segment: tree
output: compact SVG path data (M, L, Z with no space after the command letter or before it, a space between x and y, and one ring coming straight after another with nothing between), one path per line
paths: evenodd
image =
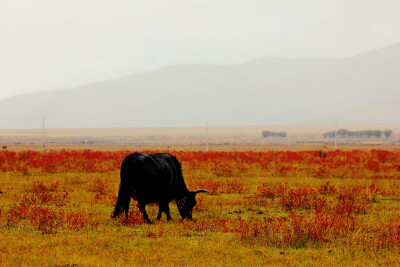
M285 132L281 132L265 131L265 129L262 133L263 138L274 137L279 137L283 138L287 137L287 133Z
M270 131L265 131L265 129L262 133L263 138L268 138L270 135Z
M337 131L337 135L343 137L350 137L352 136L352 132L350 130L346 129L340 129Z
M285 132L278 132L277 135L282 138L285 138L287 135L287 133Z
M323 133L323 137L326 138L334 138L335 136L335 131L331 131L329 132Z
M382 135L382 131L378 130L367 130L355 131L351 131L347 129L339 129L337 132L337 136L341 137L342 138L355 138L353 137L362 138L373 138L371 137L380 138ZM325 138L334 138L335 136L335 131L330 131L332 132L327 132L323 134L324 139ZM390 130L385 130L388 131L388 132L389 137L392 132L391 130Z
M388 138L389 138L393 132L392 130L386 130L383 132L387 139Z

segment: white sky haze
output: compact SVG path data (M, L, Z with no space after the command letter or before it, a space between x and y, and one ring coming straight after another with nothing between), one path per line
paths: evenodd
M121 0L110 1L96 0L0 0L0 99L23 93L72 87L174 64L195 63L229 64L267 56L288 57L344 57L395 43L400 41L400 0L330 0L274 1L256 0L195 0L143 1Z

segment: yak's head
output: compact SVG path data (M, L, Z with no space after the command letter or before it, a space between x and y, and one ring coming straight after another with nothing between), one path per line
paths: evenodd
M210 192L206 190L200 189L201 190L193 191L188 191L188 193L180 200L177 203L178 208L179 212L183 219L188 219L192 220L192 210L195 205L196 205L196 201L195 197L197 193L201 193L202 192L206 193L210 193Z

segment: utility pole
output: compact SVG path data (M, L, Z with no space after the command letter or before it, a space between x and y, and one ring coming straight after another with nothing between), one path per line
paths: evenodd
M42 127L43 125L42 130L42 136L43 146L43 150L45 150L45 116L43 112L42 123Z
M87 122L87 115L86 106L84 106L83 109L83 124L85 131L85 139L84 141L86 147L88 143L88 141Z
M210 150L209 149L208 138L208 121L206 121L206 151Z
M336 122L335 129L335 136L334 145L334 149L337 150L337 124Z

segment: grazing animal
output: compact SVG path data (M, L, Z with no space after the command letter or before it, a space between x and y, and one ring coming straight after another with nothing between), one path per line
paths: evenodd
M165 153L152 154L138 153L134 153L126 157L122 162L120 175L121 179L117 201L112 216L114 218L124 211L127 218L131 197L138 201L138 207L144 219L151 223L145 208L146 204L151 203L158 203L159 209L157 220L161 220L162 212L166 214L168 220L171 219L169 208L169 202L175 200L180 214L182 218L192 219L192 210L196 203L195 197L197 193L205 192L210 193L205 190L189 191L186 186L184 181L180 162L172 155Z

